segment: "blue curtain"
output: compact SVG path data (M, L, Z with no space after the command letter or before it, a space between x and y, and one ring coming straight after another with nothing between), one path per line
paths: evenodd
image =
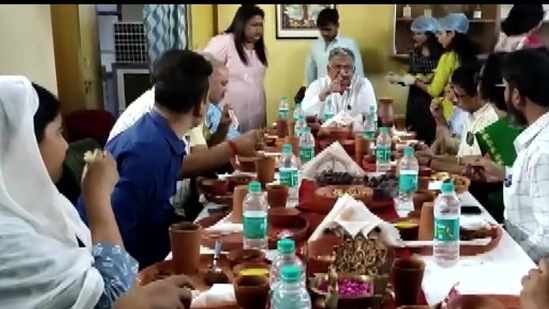
M158 5L150 4L144 6L143 11L145 31L148 45L149 64L151 69L155 61L164 51L172 49L186 49L188 45L187 5L163 4Z

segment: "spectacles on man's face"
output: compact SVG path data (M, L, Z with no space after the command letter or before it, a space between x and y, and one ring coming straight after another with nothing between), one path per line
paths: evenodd
M350 64L333 64L328 66L332 69L338 71L338 72L341 71L351 72L354 71L354 65Z

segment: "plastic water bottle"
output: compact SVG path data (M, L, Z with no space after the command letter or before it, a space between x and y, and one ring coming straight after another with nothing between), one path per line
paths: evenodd
M377 130L378 126L378 116L376 112L376 107L372 105L371 105L369 109L369 114L371 114L373 119L375 130Z
M244 199L243 204L243 249L255 249L264 251L268 249L268 224L267 220L268 208L268 203L265 195L261 189L261 183L254 181L248 184L248 193Z
M392 142L388 127L380 127L380 133L376 141L376 151L375 149L376 157L376 172L388 172L391 168L390 160L391 154L391 148Z
M296 103L295 106L294 113L293 111L293 116L294 122L298 122L297 121L300 117L302 115L304 116L301 106L301 103Z
M299 139L300 152L300 161L302 165L310 161L314 157L315 153L315 140L311 132L311 127L305 126Z
M364 125L363 130L363 137L368 138L370 141L370 145L371 143L372 147L375 142L375 136L377 128L376 125L374 118L374 115L370 113L367 113L365 117Z
M300 259L296 256L295 251L295 243L292 239L287 238L281 239L277 242L277 255L274 261L272 262L269 273L269 278L271 289L272 291L280 281L280 277L281 275L280 271L283 266L288 265L295 265L299 267L302 274L301 281L305 286L305 269L304 265Z
M295 120L294 129L294 136L299 138L301 135L304 127L308 126L307 125L303 114L300 115L299 114L297 120Z
M280 102L278 112L279 119L286 120L288 120L289 112L289 106L287 100L288 99L284 96L282 96L280 100Z
M459 234L460 230L460 225L461 203L454 191L454 184L451 182L444 182L441 187L441 192L435 201L434 210L434 234L433 257L436 264L443 268L451 267L457 264L460 256Z
M328 98L326 103L326 107L324 110L324 116L323 121L325 122L332 118L335 114L334 113L333 106L331 98Z
M299 161L293 154L292 149L292 145L288 144L284 144L282 148L282 153L280 156L278 164L279 170L279 180L280 184L288 187L289 193L286 207L295 207L298 201L299 172Z
M406 217L409 212L413 210L413 202L412 197L414 192L417 191L418 183L419 164L414 155L414 149L411 147L404 147L404 156L401 158L399 168L399 197L397 203L397 212L400 217Z
M302 272L299 266L295 265L286 265L281 268L281 283L273 290L271 298L271 309L308 309L312 308L311 298L305 286L301 282Z

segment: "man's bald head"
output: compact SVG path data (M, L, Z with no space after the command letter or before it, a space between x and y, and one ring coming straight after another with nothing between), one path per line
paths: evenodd
M209 101L214 104L218 103L224 98L228 84L229 74L228 70L223 62L216 58L212 55L201 51L201 55L208 61L209 61L213 68L213 72L210 78L210 86Z

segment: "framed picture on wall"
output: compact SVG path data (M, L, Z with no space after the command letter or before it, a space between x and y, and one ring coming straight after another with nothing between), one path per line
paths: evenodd
M283 4L279 5L275 5L276 9L276 39L316 39L319 35L316 25L316 20L319 13L321 11L325 8L335 8L336 4Z

